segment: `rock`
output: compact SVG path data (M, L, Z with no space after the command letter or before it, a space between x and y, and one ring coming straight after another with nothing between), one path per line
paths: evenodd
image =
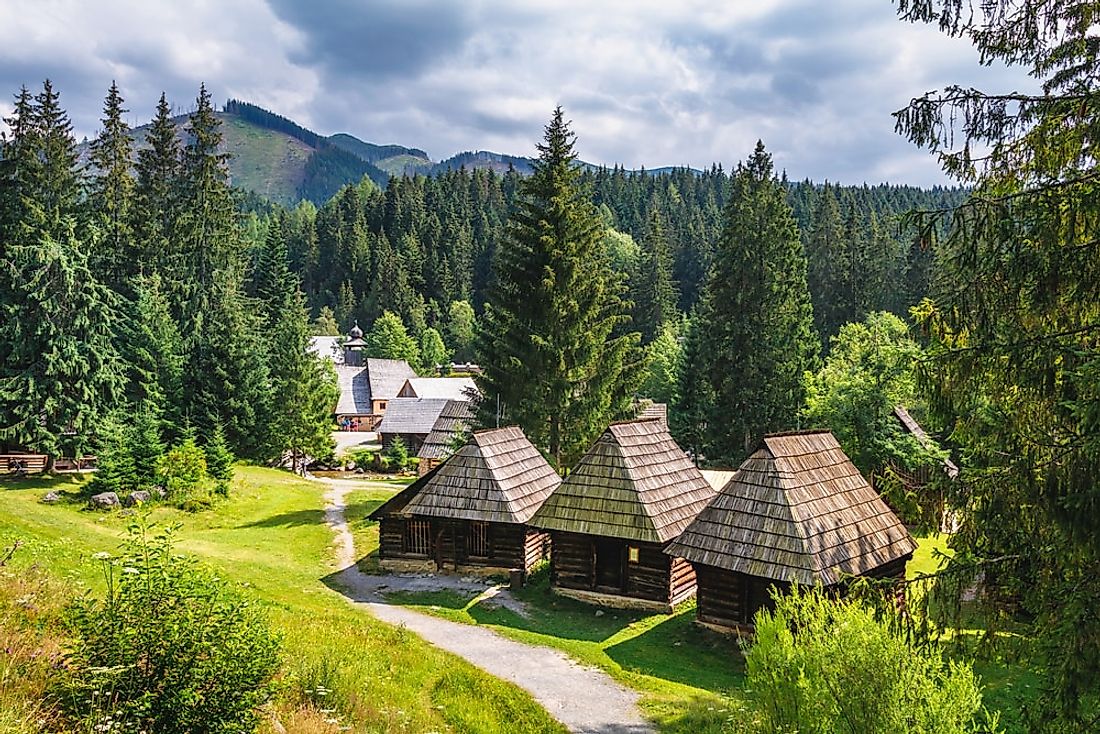
M129 507L149 502L151 497L149 491L139 490L135 490L125 497L122 501L125 506Z
M605 614L604 610L596 610L595 615L597 617L601 617L605 615Z
M51 491L45 494L41 500L44 503L49 504L53 504L59 502L61 498L59 494L55 491Z
M111 509L120 506L120 500L118 496L114 491L100 493L95 495L90 498L91 505L97 509Z
M152 489L152 493L157 496L158 499L165 499L167 496L167 492L165 488L161 486L156 486Z

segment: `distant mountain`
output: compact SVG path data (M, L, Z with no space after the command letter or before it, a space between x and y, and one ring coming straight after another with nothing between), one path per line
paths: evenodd
M523 176L533 172L533 159L487 151L467 151L438 162L433 161L424 150L395 144L381 145L363 141L347 133L324 136L305 128L291 120L253 104L231 99L217 115L222 122L223 151L230 154L229 171L233 185L277 203L291 206L304 198L319 205L327 201L344 185L360 181L365 175L383 188L391 176L422 174L435 175L452 170L490 169L505 174L511 167ZM134 128L132 135L137 147L142 148L149 125ZM185 142L187 116L175 117L181 143ZM86 160L88 147L86 142L79 147ZM648 171L655 174L673 169L661 168Z
M502 174L513 168L522 175L529 175L533 170L533 159L485 151L460 153L434 165L431 172L434 174L451 170L457 170L464 167L468 170L475 169L490 169Z

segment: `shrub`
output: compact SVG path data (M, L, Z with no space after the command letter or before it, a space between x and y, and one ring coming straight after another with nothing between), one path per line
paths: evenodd
M869 607L857 602L831 599L819 590L796 590L777 598L775 612L764 610L755 616L756 638L745 654L748 682L760 705L766 731L806 734L861 734L871 732L946 734L996 730L996 721L990 722L982 707L979 683L968 665L944 661L937 646L913 647L885 621L879 621Z
M200 488L208 477L205 453L196 443L194 438L188 437L167 452L161 462L160 473L164 478L169 495L185 496Z
M409 457L407 449L403 440L399 436L395 436L389 448L385 451L385 456L388 460L390 468L394 471L402 471L408 463Z
M229 447L222 426L218 424L204 446L204 453L208 475L226 484L232 480L235 457Z
M63 697L72 716L90 731L154 732L163 734L251 732L258 722L257 708L271 699L273 677L279 664L279 642L257 610L216 575L187 557L172 555L171 531L154 532L144 525L134 525L120 558L102 558L107 591L101 600L87 597L74 604L67 616L74 639L68 661L69 677Z

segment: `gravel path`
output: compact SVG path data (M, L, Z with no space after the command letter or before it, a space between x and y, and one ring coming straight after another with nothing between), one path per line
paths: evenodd
M529 692L554 717L578 734L655 734L655 730L643 717L637 706L638 694L618 684L600 670L581 666L557 650L523 644L503 637L485 628L447 621L384 602L380 593L389 577L372 576L357 570L353 536L348 528L344 514L346 495L357 486L353 481L323 480L327 485L325 519L336 535L337 564L342 570L336 575L349 597L383 621L409 629L434 645L458 655L486 672L514 683ZM448 576L436 576L424 581L434 582L431 588L458 588L471 583Z

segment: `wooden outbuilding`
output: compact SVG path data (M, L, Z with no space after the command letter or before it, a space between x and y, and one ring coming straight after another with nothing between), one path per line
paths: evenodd
M533 517L530 524L552 533L551 578L554 589L564 595L610 606L645 608L666 611L695 592L695 574L686 560L663 553L667 543L676 537L716 494L658 419L613 424L606 430Z
M666 553L689 560L698 578L697 619L708 626L739 632L751 632L754 613L773 604L769 589L774 586L781 591L793 585L819 585L840 592L853 576L902 579L916 544L907 529L860 474L830 431L767 435L714 499L667 548Z
M529 570L533 564L548 557L549 535L528 525L528 521L560 482L559 476L518 428L511 427L475 432L458 451L370 514L370 518L379 522L380 538L379 554L382 566L392 570L416 571L452 569L465 572L504 573L514 569Z
M474 405L466 400L449 400L432 427L417 453L419 459L418 470L419 475L423 476L438 465L456 450L458 442L468 435L474 419Z

